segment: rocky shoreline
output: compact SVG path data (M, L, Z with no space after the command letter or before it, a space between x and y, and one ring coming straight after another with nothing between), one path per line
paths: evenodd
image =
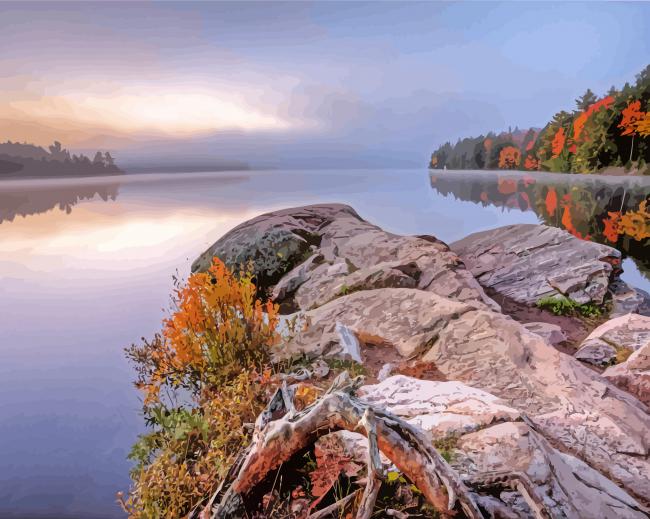
M449 245L432 236L402 236L389 233L361 218L349 205L326 204L280 210L251 219L227 233L193 263L192 272L206 271L215 255L233 269L252 261L260 292L269 294L292 324L292 332L275 352L276 358L303 357L312 365L325 359L355 360L363 367L371 384L358 389L359 400L406 420L431 440L452 439L452 467L462 481L485 481L495 474L517 474L518 484L482 494L481 508L501 511L492 517L648 517L650 486L650 316L647 296L619 280L621 253L614 248L580 240L561 230L541 225L516 225L474 234ZM365 439L353 432L339 432L328 435L353 457L366 460ZM539 302L557 303L570 315L556 316Z

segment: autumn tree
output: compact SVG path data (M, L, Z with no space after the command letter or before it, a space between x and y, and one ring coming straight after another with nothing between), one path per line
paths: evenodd
M626 136L631 136L631 144L629 160L631 161L633 156L634 142L634 138L637 132L637 126L644 118L645 114L641 109L641 103L638 99L634 101L630 101L621 114L622 117L618 127L622 130L621 135Z
M498 164L500 169L516 169L519 165L521 157L521 152L517 147L513 146L507 146L502 148L499 155L499 160Z

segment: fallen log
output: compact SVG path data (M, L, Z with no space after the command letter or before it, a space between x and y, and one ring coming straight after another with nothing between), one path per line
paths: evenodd
M219 503L204 512L201 516L221 519L238 517L246 495L271 472L298 452L310 446L320 437L337 430L346 430L364 434L369 440L367 484L356 515L359 519L371 516L383 476L379 456L380 450L414 484L437 510L446 515L452 515L459 506L468 519L484 519L473 494L419 429L383 410L375 408L353 396L360 383L359 379L352 380L345 371L336 378L329 390L315 402L301 411L296 410L293 403L294 389L283 384L257 419L251 443L235 476L221 495L212 497L211 502Z

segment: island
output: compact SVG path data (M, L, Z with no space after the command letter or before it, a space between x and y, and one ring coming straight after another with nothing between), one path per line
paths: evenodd
M0 144L0 178L37 178L60 177L79 177L113 175L118 175L124 173L115 163L110 152L97 151L93 159L83 154L72 154L57 141L50 145L47 150L40 146L32 144L7 141Z

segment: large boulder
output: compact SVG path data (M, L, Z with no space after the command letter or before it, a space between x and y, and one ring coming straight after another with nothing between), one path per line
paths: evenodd
M610 247L579 239L560 229L543 225L521 224L508 226L472 234L450 245L451 249L457 253L482 286L519 303L531 306L536 304L540 299L561 294L581 304L587 303L602 304L613 276L613 265L620 265L621 253Z
M543 503L546 512L553 518L639 518L646 517L640 504L628 494L588 465L573 456L558 451L539 433L522 421L521 413L493 395L456 381L442 382L420 380L398 375L389 378L378 384L359 388L359 398L405 420L422 430L443 452L463 478L479 492L489 488L494 498L518 517L534 517L533 511L516 484L523 478ZM361 465L367 457L367 440L357 433L338 432L324 438L322 443L335 444L340 451ZM513 483L502 490L494 483L509 482Z
M237 269L251 262L259 281L264 288L275 283L292 268L306 259L310 252L310 246L320 244L321 239L318 229L344 214L354 220L362 220L351 207L340 204L329 204L287 209L265 214L244 222L227 233L218 240L196 259L192 265L192 272L208 270L214 256L218 257L232 269Z
M509 406L526 412L542 434L565 449L581 456L592 466L609 475L640 496L650 495L650 437L646 434L650 427L650 416L645 406L609 383L599 375L571 357L557 351L541 337L505 315L477 306L448 299L433 293L415 289L383 288L342 296L316 309L304 313L304 325L285 346L284 354L305 353L312 356L339 355L348 351L350 341L356 339L361 346L362 360L366 360L366 344L392 346L405 358L417 357L433 364L449 380L458 380L502 398Z
M482 475L493 475L496 480L513 480L513 490L517 489L520 481L525 477L534 492L542 502L545 509L552 518L613 519L647 517L642 505L615 484L574 456L558 451L540 434L523 422L509 422L496 425L461 437L458 441L454 465L461 474L468 474L473 480L480 479ZM500 499L521 517L539 517L521 494L504 489L498 494Z
M312 309L340 296L355 291L386 287L411 287L434 292L454 300L475 302L499 309L498 305L489 298L455 253L444 243L430 236L402 236L390 233L364 220L349 206L338 204L324 204L287 209L261 215L234 228L216 242L193 263L192 271L206 270L215 255L233 268L252 261L261 289L267 289L276 284L271 296L287 311Z
M581 344L575 355L578 360L599 366L608 366L621 359L625 359L631 354L650 343L650 317L631 313L611 319L594 329L590 334Z

